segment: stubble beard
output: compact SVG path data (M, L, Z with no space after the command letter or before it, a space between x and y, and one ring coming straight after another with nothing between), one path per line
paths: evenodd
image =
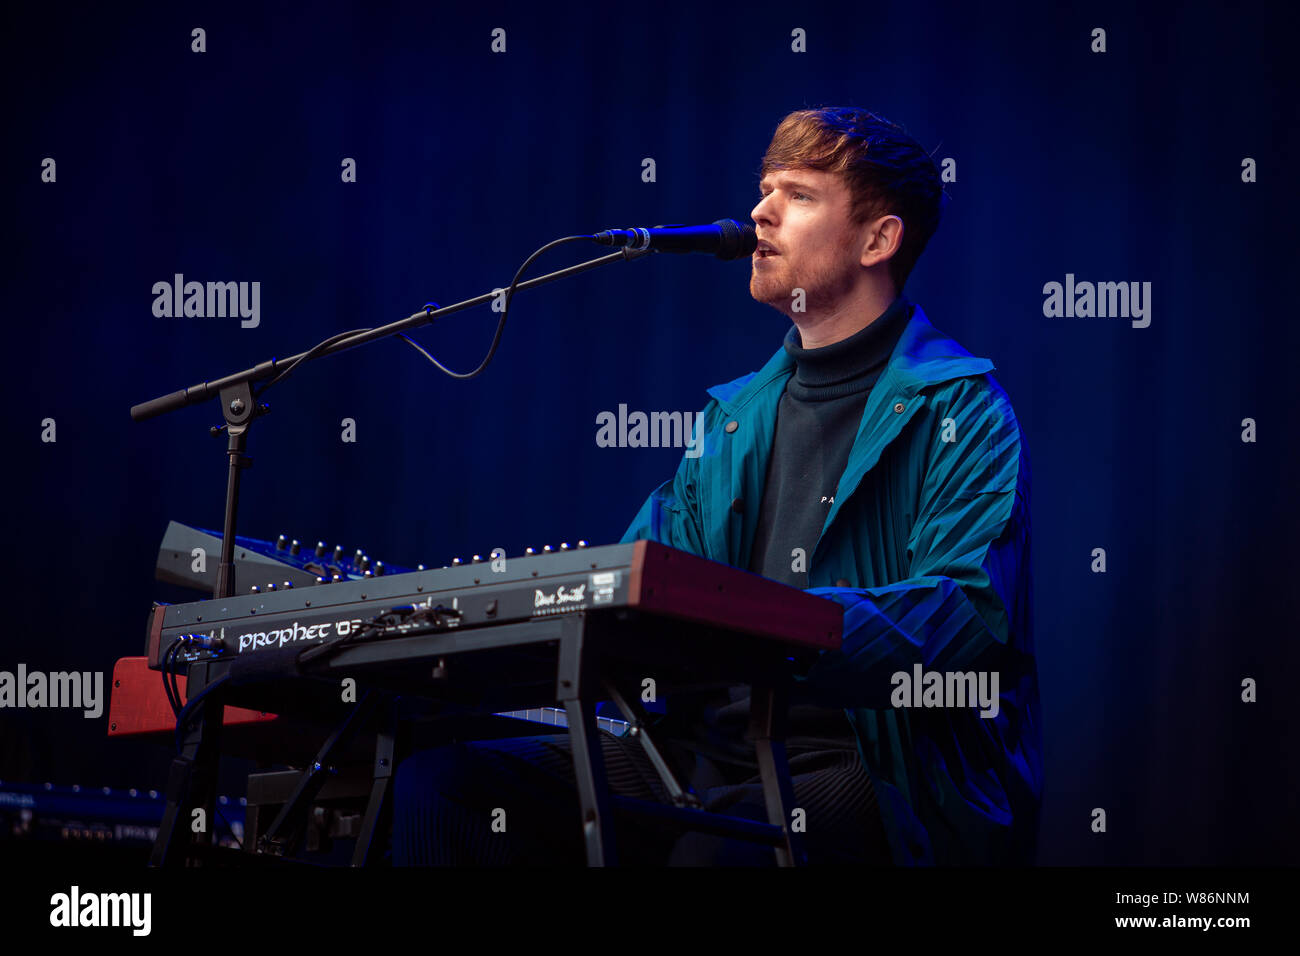
M825 311L833 311L851 292L858 278L860 267L845 256L808 273L797 271L787 272L788 263L764 267L765 275L760 275L759 268L751 264L750 294L756 301L771 305L780 311L790 315L794 301L793 293L796 288L803 289L805 294L805 312L815 314Z

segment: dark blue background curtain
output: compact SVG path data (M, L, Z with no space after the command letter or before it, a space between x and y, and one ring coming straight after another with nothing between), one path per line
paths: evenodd
M901 124L956 172L943 222L905 290L939 328L994 364L1025 428L1034 465L1033 546L1046 776L1040 863L1252 863L1296 860L1295 654L1297 491L1294 408L1297 115L1294 55L1281 4L836 4L382 5L325 2L308 5L25 5L7 24L5 169L11 234L4 273L6 488L4 668L102 670L142 647L157 547L168 519L219 528L224 489L223 442L207 436L215 405L133 424L131 404L304 347L340 330L376 325L506 285L523 258L551 238L619 226L749 219L761 153L783 114L808 105L864 105ZM747 295L748 264L659 255L518 295L496 360L479 379L455 383L394 340L316 362L268 395L274 411L253 432L239 527L244 535L326 540L405 566L573 540L616 541L648 492L673 473L682 450L596 446L600 411L698 411L708 386L758 368L780 345L788 321ZM105 744L105 722L69 712L0 711L0 779L160 788L164 765L149 747ZM260 319L155 317L153 285L181 273L187 280L260 282ZM1151 283L1150 323L1044 315L1045 283L1075 281ZM445 364L468 370L486 351L496 314L480 307L417 334ZM576 262L584 248L544 256L539 272ZM1258 703L1241 701L1243 679L1258 680ZM1089 829L1095 807L1107 810L1107 834ZM205 29L206 53L191 51L193 28ZM57 442L40 441L45 418L55 419ZM341 441L343 419L355 420L356 442ZM1258 181L1243 182L1243 159L1255 160ZM1106 573L1092 571L1095 548L1106 549ZM791 50L794 29L806 31L806 53ZM1106 52L1092 52L1094 28L1105 29ZM342 181L344 159L356 160L356 183ZM42 182L44 159L55 159L56 182Z

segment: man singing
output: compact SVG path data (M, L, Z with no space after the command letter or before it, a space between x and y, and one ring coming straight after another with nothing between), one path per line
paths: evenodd
M783 346L761 370L712 389L703 416L703 455L683 458L676 476L650 495L623 540L650 539L832 598L844 607L844 643L799 676L787 742L795 801L805 814L804 846L811 864L1032 864L1042 789L1040 710L1034 657L1029 542L1029 463L1025 441L1007 395L989 374L994 367L938 331L900 292L939 221L942 190L938 169L924 149L895 124L860 109L824 108L793 112L782 120L762 161L750 292L793 321ZM395 863L580 862L583 856L567 736L484 742L417 754L399 768L395 806ZM671 713L660 734L708 809L766 821L753 744L747 741L748 695L738 688ZM648 824L618 821L618 851L624 861L659 863L773 863L771 847L693 833L669 839ZM665 797L637 743L600 734L611 790L646 800ZM515 799L526 810L505 835L486 832L490 810Z

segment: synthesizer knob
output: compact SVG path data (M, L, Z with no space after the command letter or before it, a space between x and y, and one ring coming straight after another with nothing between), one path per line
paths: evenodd
M291 555L297 556L300 552L301 548L301 542L296 539L294 539L291 543L289 550Z
M478 554L474 554L472 557L472 563L478 564L483 562L482 556Z
M255 594L260 593L260 589L258 585L253 585L250 589L250 593Z
M566 542L562 542L560 546L560 551L566 551L570 550L570 545Z
M337 583L342 582L343 578L341 574L335 573L332 577L332 582Z
M382 561L376 561L374 568L374 572L375 576L382 576L385 571L385 567Z
M452 562L452 566L460 566L463 562L458 556L457 558L453 558Z
M277 539L276 546L276 550L284 550L288 544L288 540L285 534L280 534Z
M545 545L542 550L547 554L552 553L553 549L550 545Z
M525 549L525 556L535 556L538 552L533 547L529 547Z
M366 570L362 573L364 578L370 578L374 577L374 573L370 570Z
M271 582L266 585L266 591L275 591L276 589L274 582Z
M344 553L344 548L340 545L336 545L333 552L333 563L338 564L341 560Z
M363 560L365 556L364 553L361 549L357 549L354 554L352 564L356 567L360 568Z
M294 585L292 581L287 580L282 583L282 588L286 589L290 589L294 587Z
M327 547L323 541L318 541L318 542L314 550L314 556L318 558L323 557Z
M327 579L322 576L316 576L316 582L318 585L327 583Z
M422 564L418 564L420 565L417 565L417 571L422 571L426 570L426 566Z
M579 540L577 544L577 548L583 548L587 547L587 542L584 540Z
M363 555L360 560L359 568L364 571L370 569L370 560L368 556Z

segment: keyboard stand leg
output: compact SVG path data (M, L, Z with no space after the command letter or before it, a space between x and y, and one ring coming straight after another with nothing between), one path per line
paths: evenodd
M785 735L788 701L787 687L755 682L752 688L750 733L755 743L769 822L782 830L784 842L775 849L778 866L805 865L807 861L800 835L793 831L791 813L795 809L793 788L785 750Z
M625 697L611 681L605 680L603 684L606 696L613 702L631 726L627 734L637 740L658 774L675 806L702 809L701 801L689 786L678 782L686 779L674 765L668 754L660 750L650 736L648 715L635 697Z
M557 699L564 707L568 723L588 866L616 866L616 853L614 848L612 807L608 791L594 703L583 691L585 614L565 615L564 634L560 640L557 682Z
M350 739L362 724L368 720L378 698L376 692L367 691L360 702L354 705L343 722L329 736L318 752L310 767L302 771L293 792L281 808L273 821L258 838L255 852L282 857L289 857L296 851L306 826L306 815L311 804L335 769L332 765L334 750Z
M358 836L351 865L356 868L374 864L380 855L373 853L373 838L391 809L390 792L395 763L397 720L395 701L385 701L386 709L377 733L374 780L360 832Z

